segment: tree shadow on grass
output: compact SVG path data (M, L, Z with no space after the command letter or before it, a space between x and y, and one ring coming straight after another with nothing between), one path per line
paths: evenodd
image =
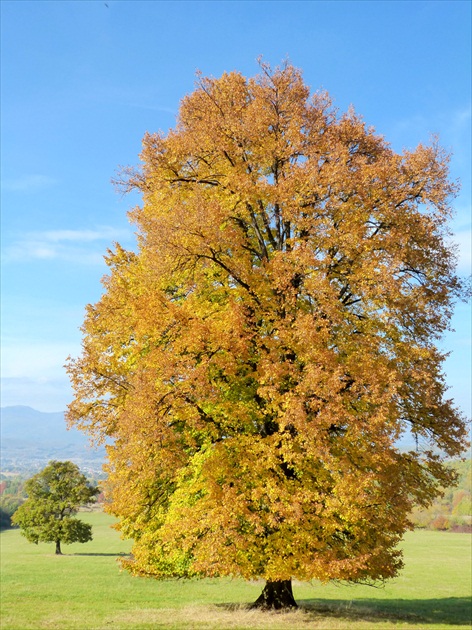
M366 598L353 600L313 599L297 600L299 610L305 613L308 621L318 621L322 618L344 619L348 622L358 622L372 623L384 621L393 623L406 622L413 626L417 624L445 624L471 627L472 606L470 598L450 597L452 598L420 599L370 599ZM240 604L219 604L218 607L230 610L235 610L243 608Z
M308 613L322 614L328 617L341 617L356 621L370 621L408 622L413 625L426 623L433 624L450 624L470 626L472 615L472 604L469 598L449 597L451 598L419 599L375 599L361 598L350 601L344 600L311 599L298 601L300 608Z
M115 553L117 552L114 553L79 553L69 554L67 555L78 556L100 557L129 557L130 553L121 552Z

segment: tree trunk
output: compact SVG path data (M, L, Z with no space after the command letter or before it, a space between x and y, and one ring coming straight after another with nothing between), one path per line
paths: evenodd
M55 554L58 555L62 555L61 547L60 544L60 540L58 540L56 541L56 545Z
M258 608L278 610L289 608L294 608L298 607L293 595L291 580L285 580L281 581L267 581L262 593L252 606L254 608Z

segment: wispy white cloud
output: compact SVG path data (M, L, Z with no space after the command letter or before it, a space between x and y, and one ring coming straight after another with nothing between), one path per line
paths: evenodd
M71 242L88 242L102 240L108 240L116 238L117 235L122 235L122 233L114 228L105 226L94 230L73 230L69 229L45 231L40 233L45 241L56 243L64 241Z
M94 85L87 93L82 94L82 98L92 103L111 104L115 107L118 103L127 107L152 111L159 112L171 115L174 119L177 115L177 108L169 105L167 98L163 96L160 90L154 86L132 85L127 86L107 84L102 82Z
M1 186L3 190L13 192L34 192L41 189L49 188L57 184L57 180L49 176L38 174L32 174L28 175L25 175L10 179L2 180Z
M428 116L422 113L416 113L409 117L398 120L393 126L392 130L394 135L401 133L403 136L407 134L413 138L418 135L425 136L422 141L427 141L429 133L438 133L440 137L445 136L459 143L468 143L468 138L461 135L470 126L472 117L472 106L469 104L461 108L439 112Z
M472 117L472 105L468 105L468 106L462 109L456 110L454 114L453 123L454 126L460 129L465 125L469 125L471 121Z
M450 241L456 246L457 256L458 274L468 276L472 273L472 228L471 223L472 209L470 204L470 200L464 199L464 201L458 199L459 203L454 205L454 214L450 224L451 234Z
M410 117L399 120L395 123L386 135L392 144L395 150L401 150L405 147L413 150L419 142L428 143L434 135L438 136L440 145L444 147L451 156L450 168L453 180L458 177L464 181L468 181L470 177L470 139L472 115L471 104L459 108L438 112L433 115L426 115L422 113L415 114Z
M107 246L116 241L128 242L132 237L132 231L106 226L102 226L96 229L76 230L69 229L29 232L14 240L4 248L3 262L25 262L33 260L59 260L83 264L97 264L103 262L103 255Z
M61 378L56 379L40 378L18 377L1 377L1 384L2 395L1 399L2 407L18 405L30 406L39 411L46 412L53 412L64 411L67 405L72 399L72 392L67 378L64 374Z
M31 378L40 382L63 378L65 374L63 366L69 355L78 355L80 351L80 344L76 341L67 342L63 341L56 342L51 340L37 340L3 339L1 348L2 366L2 378Z
M40 340L2 339L1 352L2 367L1 390L2 406L26 404L42 411L59 411L64 409L67 403L71 398L71 391L69 381L63 366L68 355L77 355L80 351L80 344L76 341L67 343L66 341Z

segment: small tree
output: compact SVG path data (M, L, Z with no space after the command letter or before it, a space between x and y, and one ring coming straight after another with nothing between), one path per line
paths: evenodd
M51 461L44 469L26 482L25 487L28 497L24 504L16 511L12 518L12 523L20 527L24 536L31 542L55 542L56 546L55 554L62 554L61 547L61 542L68 544L75 542L85 543L92 540L91 526L77 519L73 518L80 506L89 503L99 493L99 489L91 485L75 464L69 461Z

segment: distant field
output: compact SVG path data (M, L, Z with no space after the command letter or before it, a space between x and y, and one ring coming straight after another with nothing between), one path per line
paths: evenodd
M294 594L301 608L296 612L279 614L248 610L245 606L256 599L262 588L262 583L248 583L238 579L158 582L150 579L134 578L119 570L116 559L129 551L130 542L120 540L118 533L110 529L111 517L101 513L85 513L80 517L93 524L94 539L91 543L63 546L64 557L54 556L54 545L31 545L15 529L0 533L1 557L1 630L56 629L160 629L177 630L208 629L212 630L265 629L367 630L404 629L426 630L471 627L471 535L424 531L416 531L407 535L404 545L406 568L400 577L383 589L355 586L342 586L294 583Z

